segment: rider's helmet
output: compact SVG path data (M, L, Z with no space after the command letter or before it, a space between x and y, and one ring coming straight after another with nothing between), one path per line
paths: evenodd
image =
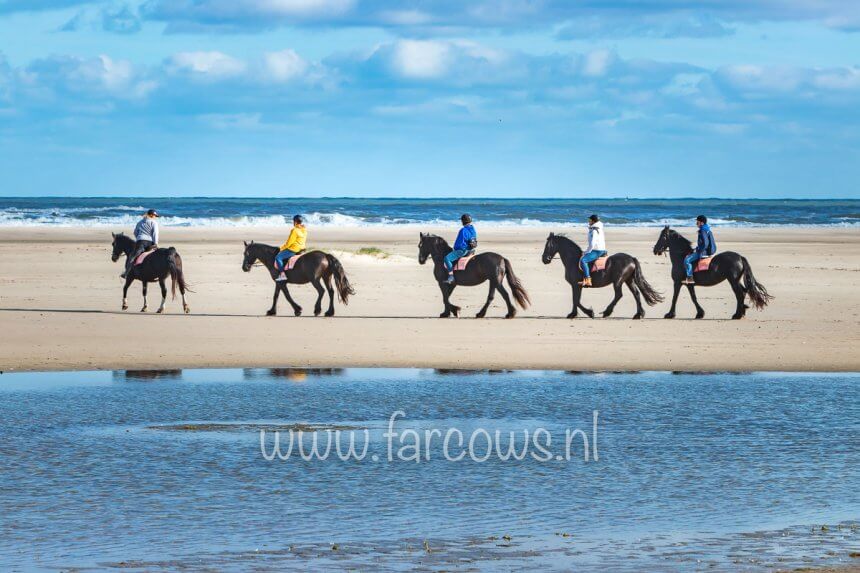
M599 217L597 214L593 214L589 216L588 220L592 223L600 222L599 221Z
M160 216L159 215L155 209L149 209L146 214L149 218L150 217L156 218Z
M707 224L707 217L704 215L699 215L696 217L696 221L705 224Z
M468 214L463 214L461 217L461 221L463 225L467 225L472 223L472 217Z
M302 215L298 214L297 214L293 216L293 223L296 224L303 224L305 223L305 219Z

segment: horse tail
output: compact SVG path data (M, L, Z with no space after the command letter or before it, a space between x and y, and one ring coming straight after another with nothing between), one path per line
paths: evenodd
M350 295L354 295L355 291L351 285L346 275L344 268L338 259L332 255L327 253L326 255L331 273L333 275L337 289L338 297L343 304L348 304L348 299Z
M181 258L174 247L168 247L167 259L168 269L172 280L171 291L172 298L175 299L176 287L178 282L180 289L180 291L184 293L186 291L192 292L185 280L183 271Z
M642 272L640 263L637 258L633 258L635 267L633 281L639 289L644 299L649 306L653 306L658 303L663 302L663 297L661 293L655 290L645 278Z
M526 309L531 302L528 294L522 284L513 271L510 261L506 258L503 257L505 271L509 286L516 301L522 309Z
M761 310L775 297L771 296L765 287L755 279L750 265L745 257L741 257L743 265L743 278L745 285L745 289L756 309Z

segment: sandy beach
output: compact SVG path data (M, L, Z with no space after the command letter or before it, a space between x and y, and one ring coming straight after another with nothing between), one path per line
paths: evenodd
M0 370L288 366L305 367L367 366L507 369L743 371L860 371L860 295L860 231L855 229L717 228L719 249L739 251L750 260L756 276L776 298L762 313L751 309L743 321L729 321L734 302L728 285L699 289L699 300L708 313L704 320L691 320L695 312L686 292L681 293L676 320L663 320L669 301L647 308L646 321L631 321L635 302L627 292L610 319L568 319L570 292L559 260L545 266L540 259L548 228L480 228L481 250L498 252L510 259L534 302L514 320L503 320L504 304L498 296L484 320L472 318L486 297L486 286L456 289L452 300L464 308L461 319L439 319L443 303L429 267L417 264L418 226L385 228L311 228L309 246L325 249L340 258L357 293L346 307L336 302L336 318L312 317L315 292L309 284L292 286L293 297L304 307L304 316L296 318L281 298L278 317L263 317L271 302L273 283L262 268L241 272L243 239L278 244L286 235L286 228L164 228L162 245L177 247L194 290L189 296L191 315L182 315L180 300L168 301L166 315L154 314L160 300L157 285L149 290L149 314L141 314L140 282L130 289L130 310L121 312L121 264L110 262L110 228L0 228ZM671 293L668 259L651 254L659 229L651 228L609 229L609 250L639 257L646 278L668 297ZM593 289L584 296L585 304L600 312L611 299L612 289ZM386 258L355 254L361 247L377 247L390 255ZM560 229L579 241L585 240L582 228ZM452 238L455 230L422 228ZM681 229L690 238L694 230Z

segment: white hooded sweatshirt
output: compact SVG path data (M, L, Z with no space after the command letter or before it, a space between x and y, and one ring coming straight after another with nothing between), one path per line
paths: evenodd
M606 247L605 236L602 222L599 221L589 225L588 236L588 247L585 253L588 253L592 251L605 251Z

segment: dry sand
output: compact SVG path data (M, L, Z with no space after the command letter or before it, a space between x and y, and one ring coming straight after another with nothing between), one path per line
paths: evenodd
M121 312L121 265L110 263L110 229L0 228L0 370L289 366L303 367L368 366L459 368L546 368L576 370L667 370L722 371L768 370L860 371L860 231L853 229L716 229L720 250L738 250L750 260L756 276L777 298L763 313L751 309L744 321L730 321L734 300L728 285L699 289L699 298L707 313L705 320L691 320L695 312L686 292L682 292L676 320L663 320L669 302L647 309L647 320L633 322L634 301L627 292L610 319L565 319L571 299L559 260L546 267L540 260L547 229L480 227L481 251L497 251L509 258L531 296L534 305L513 320L502 320L504 305L498 296L485 320L472 318L486 297L487 287L457 288L452 299L464 309L465 318L438 319L443 304L429 267L417 264L418 228L311 228L309 244L339 256L357 292L348 307L338 303L336 318L312 317L315 292L309 284L291 288L306 314L296 319L282 298L279 317L263 317L270 304L274 284L262 268L241 272L243 238L277 244L287 235L287 229L163 229L163 244L177 247L195 292L189 296L192 314L183 316L179 301L168 301L166 315L154 315L160 298L156 284L149 292L149 314L141 314L140 283L130 289L130 311ZM609 248L639 257L647 280L668 295L671 290L668 259L651 254L659 229L610 229ZM612 297L612 289L594 289L584 294L585 305L601 311ZM357 248L374 246L392 254L386 260L355 254ZM584 240L584 229L566 229L577 240ZM435 230L453 238L454 229Z

